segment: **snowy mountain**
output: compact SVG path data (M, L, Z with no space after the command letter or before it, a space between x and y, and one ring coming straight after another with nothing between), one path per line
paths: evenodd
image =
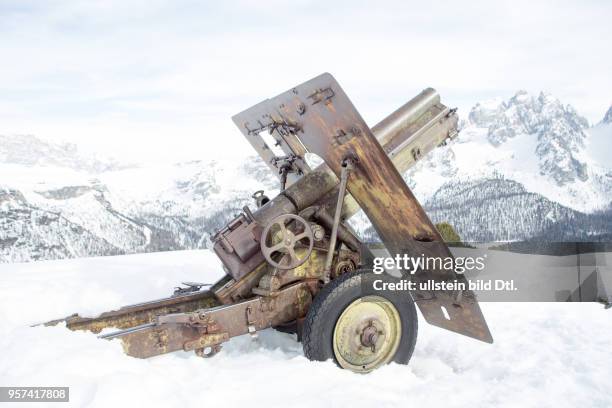
M10 151L12 146L19 146L12 137L10 144L2 146L4 160L0 167L0 174L8 176L0 178L0 262L11 262L144 252L206 247L210 235L220 228L244 206L252 202L250 195L257 189L273 190L277 186L273 175L264 171L265 165L258 160L242 166L227 162L195 162L143 167L122 167L101 162L92 167L72 149L67 156L64 149L28 136L23 141L33 149L30 156L28 149L20 147L21 152ZM110 169L99 173L97 168ZM39 155L46 150L50 156Z
M26 166L41 166L46 167L50 166L71 168L71 169L95 173L128 167L120 164L109 158L100 158L84 154L78 150L77 146L73 144L55 144L47 142L31 135L0 135L0 163L5 163L18 164Z
M606 113L601 123L604 124L612 124L612 106L610 106L610 107Z
M505 179L499 175L494 178L485 178L444 183L424 204L424 208L434 223L449 222L464 240L474 242L519 241L545 241L549 242L582 241L612 241L612 207L605 210L585 213L572 209L550 200L539 194L527 191L523 185L515 181ZM369 241L379 241L378 236L363 214L360 214L359 221L353 224L363 238Z
M30 136L0 136L0 188L0 262L11 262L184 249L206 248L211 235L246 205L252 205L251 193L262 188L271 196L278 192L278 181L256 156L229 161L213 160L151 166L123 166L112 160L93 158L82 154L73 145L55 145ZM465 240L480 241L543 239L555 241L590 240L609 240L612 236L612 170L609 159L612 155L612 125L604 122L592 127L571 107L546 94L533 96L521 91L508 100L496 100L477 104L462 123L460 135L452 143L436 149L405 174L406 180L435 222L449 221ZM371 239L376 235L362 212L350 222L364 238Z
M478 105L471 111L469 117L470 123L479 128L487 128L487 140L496 147L519 135L531 135L534 140L540 174L548 177L555 181L559 187L577 180L584 181L588 180L587 165L581 154L585 144L586 136L585 130L588 126L588 122L577 114L571 106L564 106L558 101L542 93L537 98L531 97L524 91L519 91L514 97L493 107Z
M591 212L608 208L612 201L612 169L607 152L612 152L612 129L589 128L586 120L578 115L573 108L544 93L532 97L524 91L520 91L507 101L495 100L478 104L472 109L462 127L460 135L455 141L434 151L408 172L407 178L411 187L422 200L427 201L444 183L503 177L518 182L524 186L526 191L539 194L551 201L582 212Z
M518 182L501 178L490 178L478 180L444 184L424 205L434 222L450 220L460 235L479 242L528 240L536 238L548 241L571 241L575 240L596 241L612 239L612 211L598 212L587 214L574 210L547 199L540 194L529 192Z
M571 107L544 93L533 96L524 91L520 91L506 101L498 99L477 104L462 123L461 135L452 142L435 150L406 174L406 180L435 222L447 221L454 225L460 235L468 240L479 241L539 239L554 241L599 240L612 238L612 169L609 159L612 155L612 126L602 124L592 127Z
M11 186L5 185L0 186L0 261L8 262L144 252L206 247L211 233L220 228L246 204L251 204L250 194L257 189L266 188L266 183L250 177L248 169L211 162L193 162L152 168L136 168L102 173L93 178L88 174L62 169L40 173L40 169L9 165L0 166L0 172L9 171L20 176L11 180ZM62 187L61 180L67 183Z

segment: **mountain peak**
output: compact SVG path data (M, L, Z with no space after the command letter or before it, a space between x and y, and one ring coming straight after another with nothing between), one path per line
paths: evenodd
M102 159L81 153L75 144L67 143L57 143L49 142L29 134L18 134L16 135L0 135L0 162L8 164L15 164L29 166L43 166L66 167L81 171L92 173L96 173L121 168L113 159Z
M542 104L560 104L560 101L556 98L550 93L545 91L541 91L538 96L538 101Z
M507 100L495 99L476 104L469 113L468 119L470 124L489 129L489 140L493 145L498 145L519 134L527 134L538 133L548 127L552 127L553 122L560 122L564 126L579 134L588 127L588 121L577 113L571 105L563 105L559 100L543 90L536 98L524 90L520 90Z
M572 106L562 104L560 100L545 92L540 92L538 96L534 96L523 90L519 90L514 96L495 105L490 102L476 105L469 114L469 121L473 126L487 129L487 140L494 146L499 146L519 135L532 135L537 139L536 152L539 162L540 174L549 176L560 186L578 180L585 181L588 177L586 164L581 159L581 151L584 147L586 138L587 120L578 114Z
M522 103L527 102L530 98L530 97L529 93L525 90L520 90L516 92L514 96L510 98L508 102L515 103Z
M607 111L601 123L606 124L612 124L612 106L610 106L610 107Z

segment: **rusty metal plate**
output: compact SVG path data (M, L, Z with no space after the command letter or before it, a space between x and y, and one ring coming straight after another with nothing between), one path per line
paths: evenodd
M411 256L442 257L452 257L451 253L432 223L373 134L333 76L325 73L276 97L262 102L234 117L234 121L247 137L252 133L249 129L259 127L279 129L295 143L296 138L306 150L321 157L339 178L343 160L349 157L358 161L348 180L348 190L367 215L392 256L407 254ZM445 291L414 291L413 296L428 323L487 342L492 342L491 334L472 291L455 292ZM426 280L466 282L464 277L447 270L428 270L419 272L412 278L418 281Z

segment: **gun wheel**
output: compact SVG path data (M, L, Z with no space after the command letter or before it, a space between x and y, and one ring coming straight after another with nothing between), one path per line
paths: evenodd
M355 371L369 371L382 365L389 363L397 350L401 337L401 324L399 313L393 304L381 296L365 296L354 301L346 307L336 322L333 334L333 349L337 362L341 367Z
M415 306L409 294L402 291L376 291L371 283L376 279L391 282L398 280L388 275L374 275L365 271L343 275L326 285L316 297L308 312L304 325L303 346L306 357L312 360L322 361L332 359L342 368L357 372L366 373L391 362L407 364L413 352L417 334L417 318Z

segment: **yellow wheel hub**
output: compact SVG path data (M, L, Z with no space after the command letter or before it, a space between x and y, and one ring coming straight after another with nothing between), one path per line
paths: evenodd
M337 320L333 335L333 348L336 359L341 367L358 372L368 372L390 362L393 358L400 344L402 330L400 316L395 306L385 298L378 296L367 296L358 299L349 304Z

